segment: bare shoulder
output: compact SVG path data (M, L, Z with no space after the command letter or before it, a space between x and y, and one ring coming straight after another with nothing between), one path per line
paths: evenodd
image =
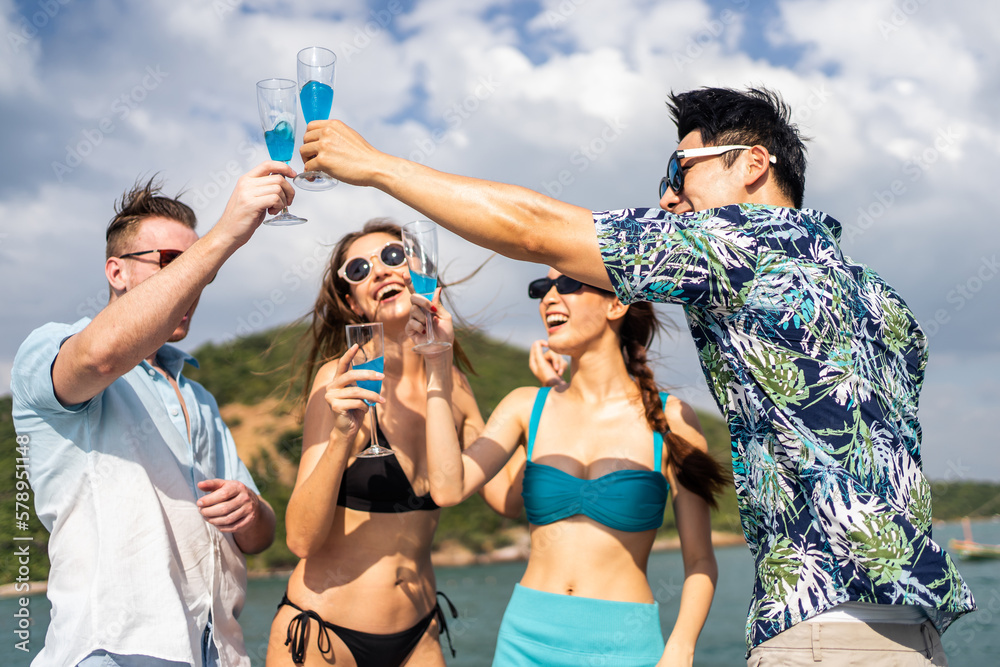
M526 386L517 388L512 391L501 401L501 405L505 405L512 409L529 408L533 405L540 389L539 387Z
M500 401L490 417L490 422L495 426L501 423L508 423L513 420L520 424L522 428L526 427L535 398L539 392L539 387L520 387L512 391Z
M337 375L339 359L333 359L321 365L317 371L313 380L311 394L326 387Z

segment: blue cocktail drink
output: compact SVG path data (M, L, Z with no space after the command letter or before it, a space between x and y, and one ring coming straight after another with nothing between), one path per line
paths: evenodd
M410 276L414 292L429 300L433 300L437 285L437 276L430 276L411 270Z
M353 369L373 370L383 374L384 370L384 356L361 363L355 363ZM356 386L380 394L382 385L382 380L358 380ZM374 403L366 400L365 402L371 407Z
M269 131L265 131L265 142L271 159L277 161L288 162L292 159L295 139L294 128L289 122L282 120L277 123L273 129Z
M302 87L300 94L300 104L304 118L307 124L315 120L324 120L329 118L334 92L332 87L317 81L310 81Z

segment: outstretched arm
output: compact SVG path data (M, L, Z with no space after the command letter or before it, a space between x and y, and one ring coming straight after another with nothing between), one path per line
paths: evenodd
M340 180L354 185L375 187L417 210L427 217L473 243L512 258L550 265L565 274L606 290L610 285L598 248L592 214L589 210L562 202L525 188L440 172L420 164L386 154L375 149L353 130L339 120L310 122L300 152L307 170L322 170Z
M66 341L60 350L52 367L52 377L56 396L63 405L74 405L91 399L162 346L223 264L239 247L246 243L261 223L266 210L277 211L294 197L294 189L283 177L296 175L291 168L280 162L264 162L240 178L221 218L213 228L169 265L119 297L102 310L86 328ZM108 262L121 261L110 257Z

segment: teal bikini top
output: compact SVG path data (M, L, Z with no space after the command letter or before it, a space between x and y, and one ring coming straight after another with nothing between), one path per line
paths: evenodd
M668 494L669 485L661 471L663 439L660 433L654 432L654 470L618 470L594 479L580 479L554 467L536 463L531 460L537 427L550 388L546 387L538 390L530 421L527 448L527 461L523 481L522 495L529 524L545 525L576 515L582 514L612 529L630 532L639 532L658 528L662 525ZM665 404L667 394L661 392L661 397Z

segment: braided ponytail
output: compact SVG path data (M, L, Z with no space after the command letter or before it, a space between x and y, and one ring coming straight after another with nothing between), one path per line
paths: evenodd
M669 465L673 468L677 481L686 488L702 497L711 507L717 507L716 496L720 494L727 483L726 477L717 461L709 454L695 447L683 438L670 431L659 389L648 363L647 350L655 336L662 327L651 304L646 301L630 305L622 323L619 335L622 350L628 372L636 381L640 390L647 422L654 431L663 434Z

